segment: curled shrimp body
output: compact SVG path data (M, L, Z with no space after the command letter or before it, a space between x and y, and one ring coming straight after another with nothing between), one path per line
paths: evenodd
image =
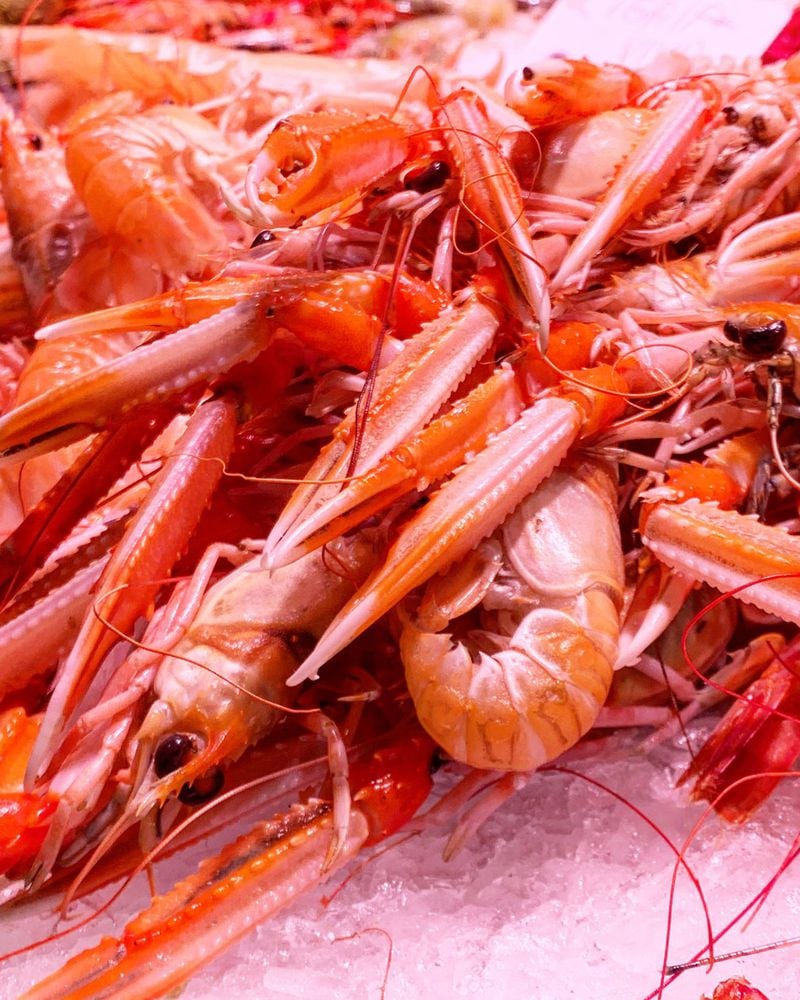
M616 502L616 474L606 463L577 459L556 470L542 486L519 506L494 536L450 576L429 582L416 614L405 618L400 644L409 688L422 725L450 755L475 767L529 771L561 754L592 726L609 690L617 646L624 577ZM459 619L446 631L451 619L481 602L479 627L470 627L470 619ZM459 593L460 576L465 590Z
M226 244L224 228L192 190L189 180L181 177L181 171L167 166L181 154L182 140L166 129L153 117L112 115L89 121L71 135L66 145L66 164L71 180L100 232L118 238L131 250L148 260L170 277L201 274L206 265L206 256Z

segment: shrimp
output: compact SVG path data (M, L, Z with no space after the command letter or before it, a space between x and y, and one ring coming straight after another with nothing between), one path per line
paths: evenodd
M141 648L122 663L98 702L69 731L72 750L48 779L37 785L39 795L58 802L49 824L37 818L37 831L48 826L43 843L27 839L32 851L27 860L37 885L50 874L55 859L104 800L100 797L129 731L133 728L131 778L120 817L100 842L91 863L106 851L124 829L175 797L188 804L199 804L204 781L214 795L222 783L222 770L270 732L294 696L283 684L309 646L366 575L376 557L372 538L364 534L349 541L334 543L326 558L318 552L270 576L243 549L214 545L200 563L191 587L177 595L151 626ZM220 556L240 566L204 593L211 572ZM53 713L41 720L29 760L37 760L37 747L44 746ZM136 731L139 702L150 691L155 696ZM95 838L103 832L103 824L96 824ZM160 657L152 647L170 650ZM51 704L61 704L58 693Z
M182 180L176 167L187 147L187 139L175 123L165 124L155 115L146 113L135 118L117 115L90 119L70 135L65 148L66 167L75 189L100 232L121 241L131 251L173 279L185 276L200 277L209 266L209 259L227 242L224 227L192 190L189 178ZM198 123L191 122L195 132Z
M500 705L485 655L474 654L478 667L462 645L449 658L450 635L406 640L408 682L423 724L449 752L472 766L529 770L563 751L593 724L608 691L617 650L622 589L620 542L613 539L617 520L606 473L593 490L580 483L589 473L557 476L551 471L580 438L595 434L624 409L625 381L602 367L582 370L540 396L462 468L406 524L380 566L323 635L314 651L290 680L290 684L312 677L327 659L433 574L465 560L464 583L440 583L452 604L470 609L485 592L507 558L533 592L513 605L521 615L503 626L515 637L509 640L511 648L537 660L539 643L554 650L542 653L548 678L555 670L549 657L560 657L558 695L540 691L535 680L514 682L495 750L489 748ZM654 554L683 573L725 589L800 565L800 550L792 538L720 507L715 478L695 473L690 494L676 488L651 496L641 521L642 538ZM485 546L477 558L467 554L521 502L523 523L528 517L549 538L546 526L554 517L553 535L559 539L559 573L574 543L576 564L590 567L563 591L547 582L555 572L536 562L530 572L507 535L508 558L498 546ZM745 599L772 613L798 622L797 582L791 579L753 585ZM600 561L595 570L595 546L584 552L584 523L598 524L591 538L610 533L602 552L617 552L612 563ZM580 533L570 542L570 505L559 513L560 494L587 506ZM563 697L572 723L552 722L541 702ZM587 665L587 673L572 691L568 662ZM587 643L581 656L565 653L570 641ZM726 474L723 485L735 498L742 495ZM564 741L547 734L551 722ZM612 580L593 590L591 580ZM510 667L498 653L505 678ZM497 643L500 627L488 628ZM538 612L552 601L552 613Z
M465 87L458 89L432 108L432 126L424 113L418 113L412 127L382 115L358 115L340 110L295 115L278 123L251 167L245 184L246 203L240 214L252 225L316 225L340 216L361 200L369 186L382 178L384 184L420 145L414 134L440 133L461 182L461 201L489 240L496 240L500 258L507 272L512 295L521 301L526 332L535 329L540 347L546 347L549 328L550 306L544 274L529 234L521 220L524 213L520 185L500 147L500 130L478 93ZM432 202L423 210L427 215L438 205L440 196L432 193L449 178L450 168L433 146L425 151L425 168L433 168L429 181L415 181L413 169L405 171L405 186L429 194Z
M793 670L797 653L797 639L782 649L780 642L773 647L770 661L761 675L746 688L743 698L733 703L679 780L681 784L693 780L691 797L712 802L717 811L731 822L742 823L764 802L780 781L780 774L790 770L800 753L800 725L795 721L800 703L800 683ZM745 776L752 776L753 780L737 785Z
M130 998L145 998L171 990L233 943L302 893L313 888L355 856L362 847L378 843L401 828L428 796L434 746L415 726L402 728L355 761L351 771L354 800L339 854L332 864L325 864L334 821L331 800L314 798L271 820L263 821L212 859L205 861L195 873L129 923L119 941L108 938L80 955L28 992L28 1000L58 995L66 997L86 987L98 995L110 987ZM166 939L172 941L174 962L160 960Z
M428 585L415 612L404 614L400 645L408 686L423 728L454 758L482 768L529 771L560 755L592 726L609 690L618 639L624 577L616 505L616 474L600 461L574 459L564 464L512 513L497 532L445 578L434 578ZM453 617L464 615L480 602L484 606L479 628L470 628L464 619L454 624L452 633L442 631Z
M210 589L184 638L165 657L154 680L155 699L137 734L137 782L130 805L131 815L139 816L223 762L234 760L272 728L281 711L274 706L292 698L284 683L299 664L303 650L319 636L371 568L376 553L371 538L363 535L336 543L327 559L319 551L271 574L259 568L257 559L251 560ZM182 739L186 745L176 766L164 766L165 746Z
M678 169L687 151L707 121L708 109L704 96L698 91L685 90L672 92L665 99L657 117L622 165L614 180L594 209L588 221L569 248L552 282L554 287L559 288L576 279L581 285L585 267L595 254L634 216L645 209L661 192Z
M31 310L41 318L60 278L76 255L90 229L88 217L68 177L60 144L46 130L26 131L17 120L6 120L3 128L2 143L3 155L2 192L7 214L13 257L20 270Z
M722 107L712 118L697 146L687 158L668 189L648 207L643 219L629 228L626 237L635 246L653 246L695 235L721 232L720 246L724 247L735 235L763 217L780 213L793 207L799 182L795 151L800 133L794 96L784 85L756 80L740 86L723 86L720 98Z

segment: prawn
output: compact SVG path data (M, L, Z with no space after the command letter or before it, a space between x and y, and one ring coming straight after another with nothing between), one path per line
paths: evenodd
M134 117L114 115L92 118L73 131L65 145L65 165L74 187L100 233L118 240L135 256L143 259L171 279L187 276L200 278L209 266L209 258L227 243L224 227L192 190L189 178L182 179L176 167L187 147L187 139L174 120L167 125L151 112ZM213 134L212 126L198 119L183 125L197 132L199 126Z

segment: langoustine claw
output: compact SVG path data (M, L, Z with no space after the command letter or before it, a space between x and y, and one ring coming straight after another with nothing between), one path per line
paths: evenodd
M112 995L129 1000L149 998L183 983L196 969L302 893L313 888L353 858L364 847L378 842L398 830L427 798L431 785L429 770L435 746L415 728L402 731L395 741L371 751L369 758L351 768L353 802L346 838L334 864L324 869L332 828L331 802L314 799L258 826L223 850L218 857L203 862L196 874L186 879L128 924L120 940L104 938L98 946L81 954L26 994L27 1000ZM170 941L170 963L163 962L163 949Z
M118 641L118 634L104 624L108 620L124 635L157 593L162 576L170 569L185 544L222 472L220 461L228 455L232 446L235 421L234 408L230 400L209 401L199 408L179 445L183 450L166 463L156 483L128 529L97 584L103 596L103 621L91 613L85 620L71 654L62 666L56 688L29 762L27 781L31 787L52 759L58 738L106 653ZM163 526L156 543L156 526ZM181 516L175 516L179 503Z

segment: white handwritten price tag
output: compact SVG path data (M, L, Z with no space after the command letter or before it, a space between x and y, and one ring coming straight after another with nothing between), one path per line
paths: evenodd
M607 0L558 0L538 26L525 48L527 59L542 58L557 54L636 66L645 64L662 52L673 50L688 56L725 57L741 58L761 55L791 16L795 0Z

